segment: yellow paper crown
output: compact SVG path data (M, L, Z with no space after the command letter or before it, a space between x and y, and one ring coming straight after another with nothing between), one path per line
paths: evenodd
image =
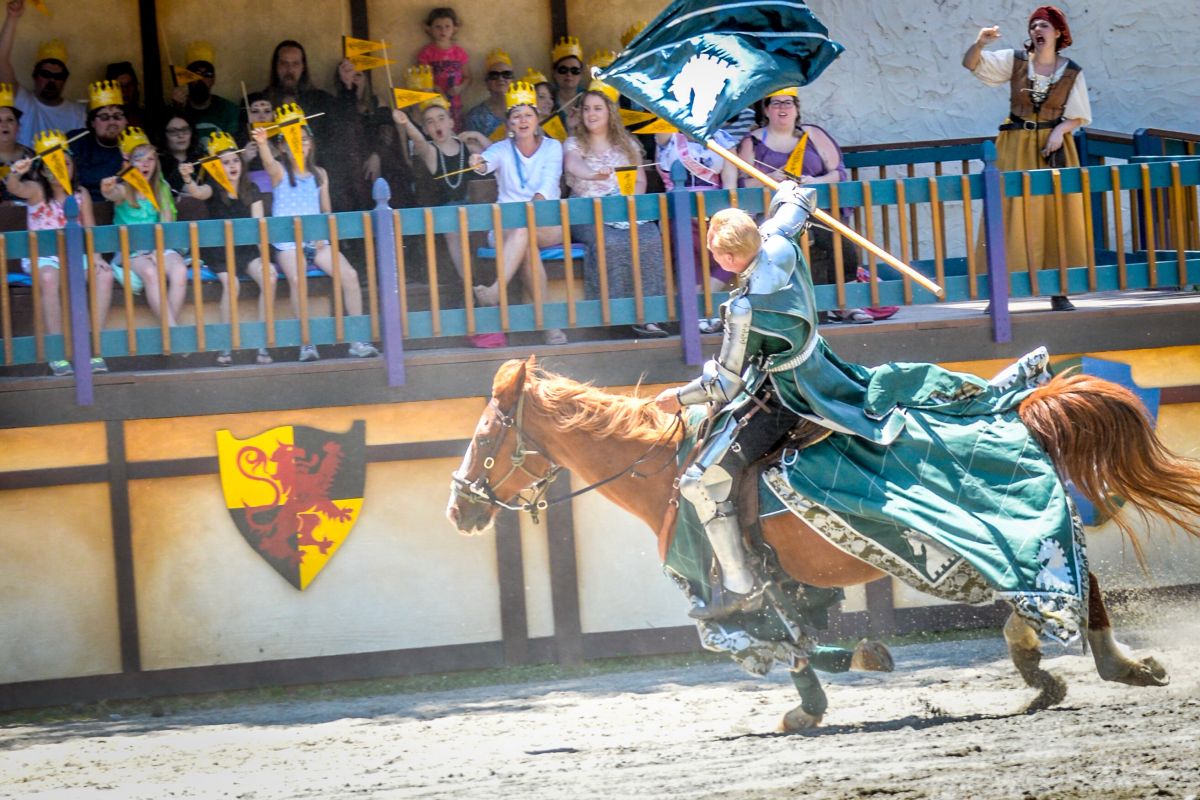
M118 106L123 105L124 101L122 92L118 83L114 81L98 81L89 84L89 111L108 106Z
M484 61L485 69L489 70L494 66L498 64L503 64L511 68L513 64L508 53L501 49L497 48L487 54Z
M218 130L210 134L206 146L208 155L214 156L227 150L236 150L237 146L233 137L227 132Z
M619 97L619 93L616 88L599 80L593 79L588 86L588 91L594 91L602 93L614 103L618 101Z
M211 65L215 64L214 58L215 54L213 46L207 41L200 40L191 42L186 46L185 53L185 66L198 62L206 62Z
M515 107L521 105L528 105L536 108L536 92L534 86L524 81L515 81L510 86L505 96L506 104L506 110L510 110Z
M43 42L39 45L36 56L36 62L51 59L56 60L66 65L68 57L67 49L63 43L57 39L47 41Z
M406 86L410 89L420 91L433 91L434 83L434 77L431 65L416 65L408 68L406 75Z
M788 87L769 94L767 97L786 96L798 99L798 89L795 87Z
M144 146L150 146L150 141L142 128L131 126L126 128L119 134L118 143L121 153L128 158L137 147Z
M36 134L33 140L35 154L39 156L43 155L55 147L59 147L64 150L68 150L67 138L63 131L55 129L51 129L42 131Z
M538 84L549 83L548 78L540 71L530 66L521 80L536 87Z
M616 60L617 54L610 50L598 50L592 56L588 63L592 66L602 68L608 67Z
M5 83L0 83L0 107L15 107L15 88L13 84Z
M558 43L554 47L551 54L551 63L554 64L563 59L569 57L574 57L583 62L583 49L578 38L571 36L566 36L559 39Z
M287 103L275 109L275 124L278 125L296 120L300 120L302 125L307 126L308 122L304 119L305 115L303 110L296 103Z
M627 48L629 44L647 25L647 21L637 21L632 25L621 35L620 40L622 48Z
M450 109L450 103L443 96L439 95L436 97L430 99L419 104L418 108L421 113L432 107L439 107L449 111Z

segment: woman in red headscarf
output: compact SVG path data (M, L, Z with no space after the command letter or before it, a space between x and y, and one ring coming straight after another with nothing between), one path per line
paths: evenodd
M1074 167L1081 165L1071 134L1077 128L1091 123L1091 112L1082 67L1059 53L1073 42L1064 13L1052 5L1036 8L1028 22L1028 38L1022 50L984 51L984 46L1001 38L999 26L984 27L964 56L961 64L987 85L1010 87L1010 110L997 138L997 167L1001 170L1027 170ZM1032 271L1059 268L1061 251L1065 252L1068 268L1087 264L1082 195L1064 195L1063 235L1060 243L1053 196L1042 196L1031 199L1027 210L1021 197L1005 200L1007 260L1010 272L1022 269ZM1053 310L1070 310L1074 307L1063 293L1052 297ZM981 265L984 245L980 239ZM1036 291L1036 276L1030 275Z

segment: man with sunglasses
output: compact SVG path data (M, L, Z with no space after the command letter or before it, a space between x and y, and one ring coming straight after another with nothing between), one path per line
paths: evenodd
M200 78L176 87L172 90L171 103L173 111L180 114L192 125L196 144L202 148L206 145L208 139L214 132L222 131L235 136L241 128L240 110L237 104L212 92L215 81L214 48L206 41L196 41L187 45L185 52L186 69Z
M54 40L40 44L33 70L33 91L31 92L17 82L15 70L11 62L11 54L19 18L24 14L25 0L8 0L5 19L0 31L0 81L16 85L16 106L23 114L17 142L31 147L33 135L39 131L48 129L69 130L83 126L86 117L81 106L64 98L64 87L69 76L66 47L59 41Z
M89 109L87 115L87 135L71 143L71 150L75 160L77 183L89 190L94 201L101 201L105 199L100 191L100 183L105 178L118 175L125 163L117 142L128 124L124 108L124 98L119 84L114 81L98 81L89 85ZM68 139L84 132L83 128L68 132Z
M491 136L506 125L506 94L514 78L514 73L511 59L507 53L496 48L485 57L485 85L489 93L488 98L468 111L464 119L464 129L478 132L486 136Z

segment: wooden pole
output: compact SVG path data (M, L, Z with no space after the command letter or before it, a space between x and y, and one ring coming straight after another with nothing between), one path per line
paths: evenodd
M812 217L835 230L856 244L870 252L938 297L943 296L944 290L930 279L889 253L863 237L830 214L818 208L814 208L811 213ZM774 190L779 188L779 183L742 159L736 154L711 140L706 143L707 147L735 165L746 173Z

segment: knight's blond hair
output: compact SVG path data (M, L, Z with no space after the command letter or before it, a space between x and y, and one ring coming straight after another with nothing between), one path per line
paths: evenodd
M729 208L720 211L713 215L709 224L709 247L714 252L721 252L740 258L747 258L751 259L757 255L762 245L761 235L752 217L741 209Z

